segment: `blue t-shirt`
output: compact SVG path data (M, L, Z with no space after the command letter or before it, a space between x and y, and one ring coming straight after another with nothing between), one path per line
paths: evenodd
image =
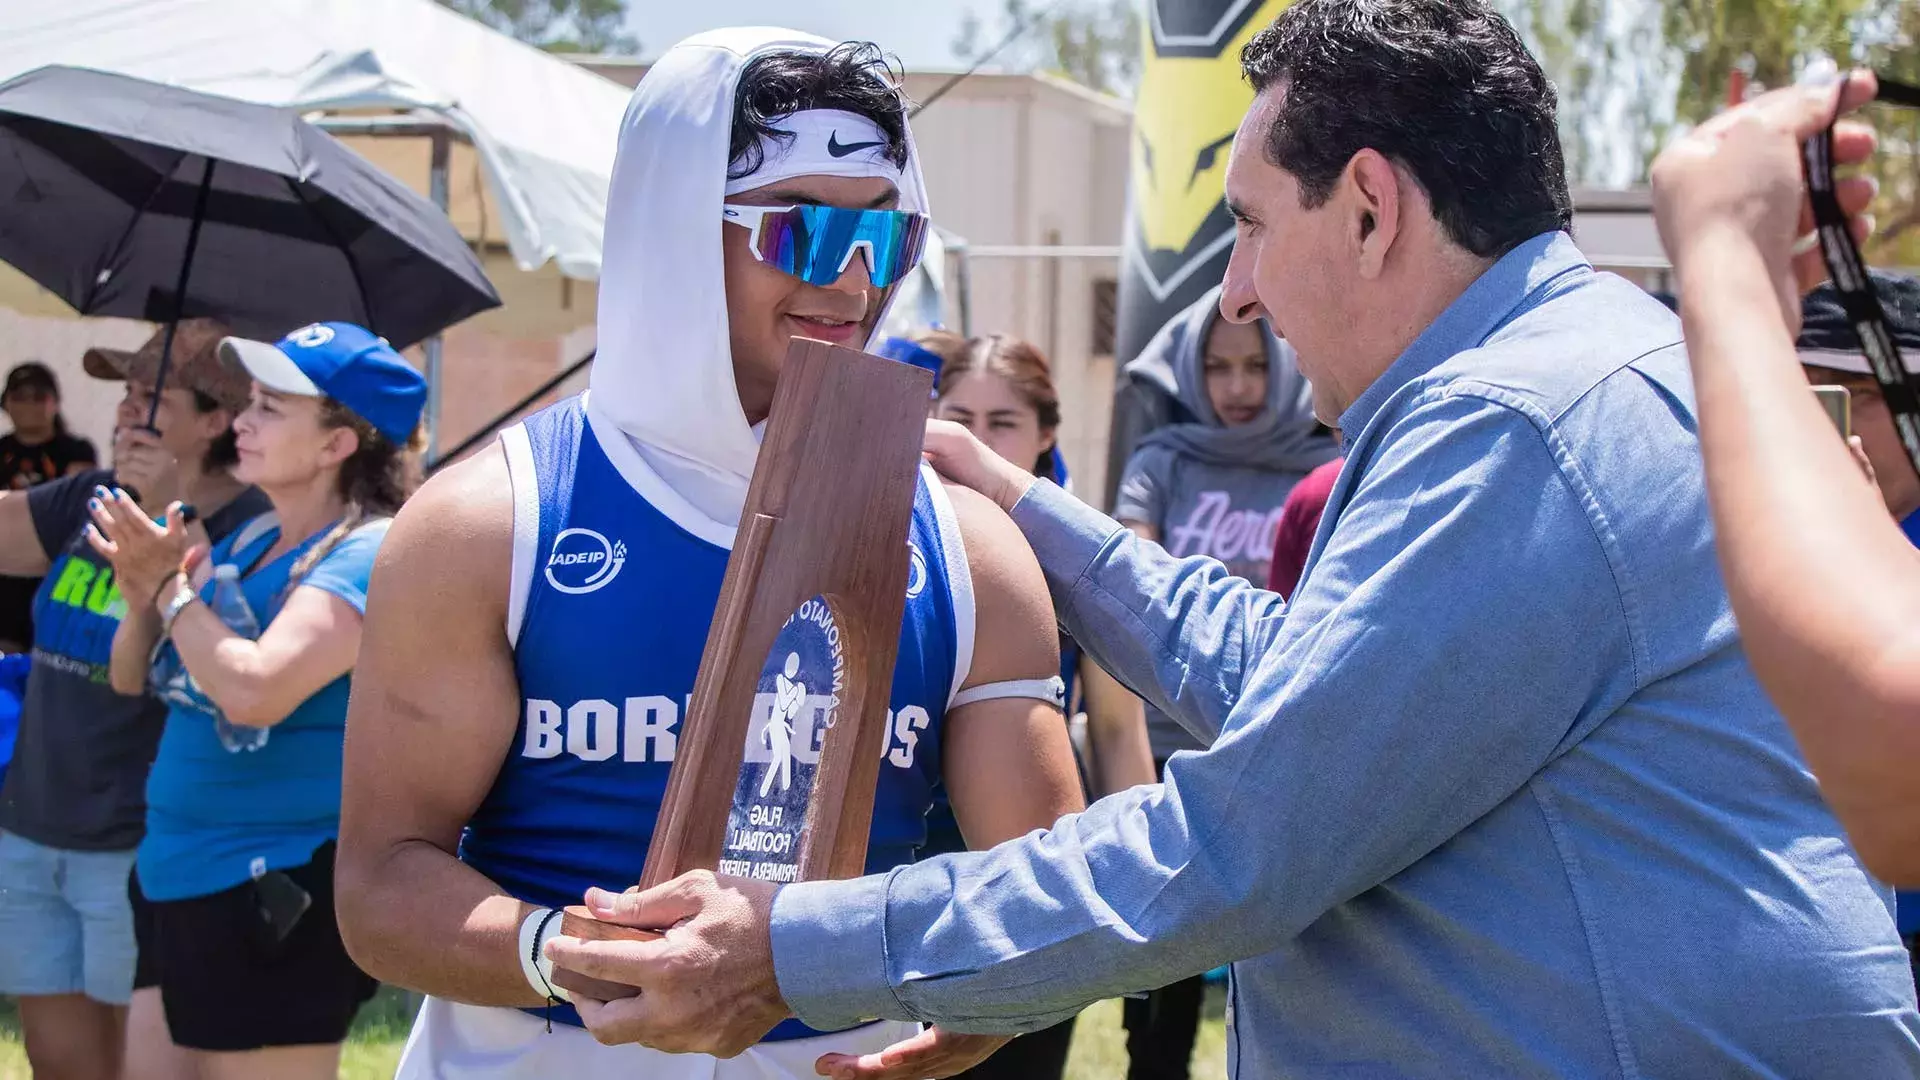
M210 714L178 704L171 707L147 787L147 831L138 853L138 871L143 892L156 901L184 900L223 891L268 871L293 868L309 862L318 847L337 836L341 788L343 739L351 676L345 674L312 695L276 726L265 745L254 751L229 752L218 739ZM273 560L254 566L279 539L277 524L243 526L212 550L213 563L232 563L242 570L242 590L263 629L278 614L292 567L329 529ZM357 528L320 559L298 584L335 595L363 614L371 568L389 522L382 519ZM210 579L200 595L209 600L213 586Z

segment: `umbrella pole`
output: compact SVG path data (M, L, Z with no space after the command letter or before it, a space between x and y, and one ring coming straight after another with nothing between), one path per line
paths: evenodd
M155 424L161 395L170 368L172 348L178 323L183 316L187 289L208 201L216 160L210 156L205 158L201 180L197 192L180 271L177 279L173 317L166 325L161 356L155 379L146 428L158 434Z
M424 343L428 397L426 412L426 460L438 460L441 429L441 414L443 390L443 339L441 334L435 334ZM431 138L430 197L443 213L448 213L450 202L449 179L450 135L445 128L439 128Z

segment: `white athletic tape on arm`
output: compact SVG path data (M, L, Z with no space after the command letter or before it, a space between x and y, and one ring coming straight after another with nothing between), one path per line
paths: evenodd
M544 999L552 999L572 1003L568 991L551 983L553 968L552 961L544 955L543 948L545 942L558 934L561 921L560 915L554 909L542 908L533 912L523 921L519 933L519 957L524 975L530 987Z
M985 684L964 689L954 696L949 708L957 708L983 701L1010 699L1030 699L1048 703L1064 711L1065 707L1065 684L1060 676L1044 679L1014 680Z

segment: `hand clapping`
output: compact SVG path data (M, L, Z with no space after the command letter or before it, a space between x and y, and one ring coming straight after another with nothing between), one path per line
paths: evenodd
M92 519L86 534L91 546L112 564L123 595L132 603L144 602L155 595L166 581L180 572L190 546L181 503L175 502L168 507L164 523L156 523L123 489L96 488L88 504Z

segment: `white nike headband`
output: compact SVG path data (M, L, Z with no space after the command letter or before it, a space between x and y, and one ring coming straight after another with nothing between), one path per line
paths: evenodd
M808 110L792 114L779 122L776 129L792 137L761 136L759 166L752 173L726 181L725 194L730 196L799 176L817 175L856 178L876 177L886 179L898 190L903 189L903 170L885 157L889 139L870 118L840 110Z

